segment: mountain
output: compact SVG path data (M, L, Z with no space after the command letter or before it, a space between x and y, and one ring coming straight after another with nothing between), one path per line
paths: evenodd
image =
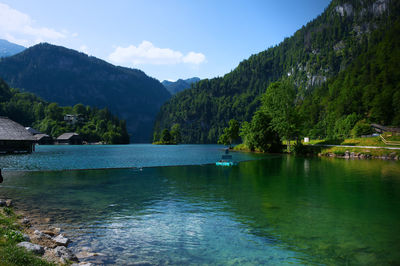
M168 81L166 80L162 81L162 83L167 90L173 95L179 92L190 88L192 84L197 82L201 79L197 77L192 77L194 78L184 79L186 80L180 79L178 79L178 80L174 82Z
M6 57L14 55L21 52L26 49L25 47L9 42L6 40L0 39L0 58L2 57Z
M119 117L126 120L128 133L132 135L133 142L150 142L155 117L160 107L171 95L158 80L149 77L143 72L139 70L115 66L97 58L63 47L42 43L29 48L14 56L1 59L0 64L0 75L11 87L18 88L35 94L47 101L57 103L61 105L73 105L80 103L100 108L108 108Z
M182 141L189 143L215 143L230 119L235 119L241 122L251 120L253 115L260 105L261 96L273 81L288 80L295 85L297 107L309 122L304 134L316 137L327 137L328 127L336 127L335 121L346 121L347 116L354 112L358 120L366 119L372 122L381 122L387 124L396 124L397 106L390 97L390 93L395 94L399 89L395 68L398 63L389 57L397 58L400 51L396 41L384 41L400 34L397 27L399 16L399 1L381 0L333 0L322 14L276 46L254 55L243 61L231 72L222 77L202 80L194 84L192 88L173 96L161 109L157 117L155 125L156 130L168 128L177 123L181 125ZM379 65L365 65L356 62L368 62L368 59L374 59ZM345 79L347 71L351 71L352 83ZM349 107L352 100L358 103L357 107ZM361 77L369 81L369 85L364 81L357 83ZM351 92L357 86L356 94ZM381 85L386 85L386 92ZM311 104L312 110L306 104ZM336 105L329 104L334 101ZM324 130L319 130L321 126Z

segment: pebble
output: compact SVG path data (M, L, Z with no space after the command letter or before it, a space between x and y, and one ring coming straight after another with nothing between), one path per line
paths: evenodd
M22 223L24 225L30 225L31 222L30 221L28 218L23 218Z
M12 205L12 200L8 199L5 201L5 203L7 207L11 207Z

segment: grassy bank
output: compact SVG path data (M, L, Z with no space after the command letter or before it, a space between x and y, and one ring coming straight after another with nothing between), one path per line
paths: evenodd
M16 215L11 207L2 207L0 210L0 264L5 266L18 265L54 265L38 257L22 248L15 246L20 242L25 241L23 233L24 229L22 225L18 223L18 216Z
M302 142L304 143L302 144L309 145L313 145L317 144L326 145L337 145L358 146L366 146L387 147L397 147L394 145L386 145L378 135L377 137L359 138L342 139L332 140L311 140L307 143ZM384 135L384 138L389 141L398 141L400 138L400 136L392 136ZM293 144L295 143L293 140Z
M384 149L387 145L373 145L377 143L377 139L367 138L361 138L359 139L350 139L339 141L323 141L325 140L317 141L312 141L306 145L301 145L296 147L294 142L291 146L293 153L299 155L324 156L335 157L369 159L367 158L376 159L391 159L400 160L400 150L396 150ZM239 144L232 149L238 151L253 152L262 152L260 151L252 151L244 144ZM338 145L342 145L355 146L353 147L332 147L316 146L311 144L311 143L315 144ZM379 148L360 148L356 146L374 146ZM287 152L287 150L285 149L282 151Z

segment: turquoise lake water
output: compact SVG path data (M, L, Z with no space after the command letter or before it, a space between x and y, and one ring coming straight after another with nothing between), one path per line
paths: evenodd
M19 208L39 217L52 217L52 223L62 228L74 241L70 247L76 251L86 250L103 253L98 256L85 260L105 264L127 265L136 263L159 265L282 265L293 264L316 265L400 265L400 163L391 161L306 158L281 155L258 155L242 153L233 153L234 158L245 161L233 167L224 168L213 165L223 152L221 145L190 145L168 146L130 145L126 146L67 146L41 147L31 156L0 156L0 166L4 169L5 182L0 185L1 196L13 198ZM134 166L152 166L141 169L102 169L61 171L58 169L76 169L130 167ZM158 167L177 164L181 166Z

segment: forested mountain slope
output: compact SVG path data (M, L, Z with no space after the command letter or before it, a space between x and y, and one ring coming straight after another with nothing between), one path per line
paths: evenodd
M126 120L128 132L132 135L133 142L150 142L155 117L161 105L170 97L169 93L159 81L149 77L143 72L139 70L115 66L104 61L73 50L58 46L42 43L29 48L22 52L11 57L3 58L0 62L0 76L12 87L34 93L45 100L63 105L73 105L80 103L100 108L106 107L121 118Z
M396 26L399 13L399 1L381 0L333 0L322 14L275 47L270 48L241 62L236 69L222 77L198 81L193 88L179 93L173 97L160 109L155 126L155 130L167 128L176 123L181 125L183 142L192 143L215 143L230 119L234 118L240 121L250 121L255 111L260 106L260 97L271 82L286 79L295 84L297 92L297 103L305 116L309 115L314 117L308 122L309 132L303 134L313 133L319 137L326 137L327 131L315 129L323 126L325 118L336 119L348 113L350 110L335 111L336 106L341 105L342 100L351 101L360 94L351 95L352 85L344 82L339 86L341 79L346 80L345 76L361 70L361 66L356 63L371 59L381 49L397 54L396 41L385 43L386 33L393 37L397 30ZM396 110L392 103L386 106L387 97L380 102L379 106L385 105L393 115L384 118L369 114L373 107L363 103L365 108L358 110L363 117L391 124L396 123L394 119ZM373 84L364 100L371 101L380 95L379 82L375 82L379 77L371 74L369 82ZM390 75L388 69L395 69L393 60L389 61L382 58L375 59L380 62L381 76ZM336 94L329 94L326 80L330 84L337 84ZM309 112L308 105L312 104L316 110ZM322 97L327 101L325 105L321 105ZM392 76L392 83L397 84ZM360 85L359 91L365 89ZM328 92L330 99L325 98Z

